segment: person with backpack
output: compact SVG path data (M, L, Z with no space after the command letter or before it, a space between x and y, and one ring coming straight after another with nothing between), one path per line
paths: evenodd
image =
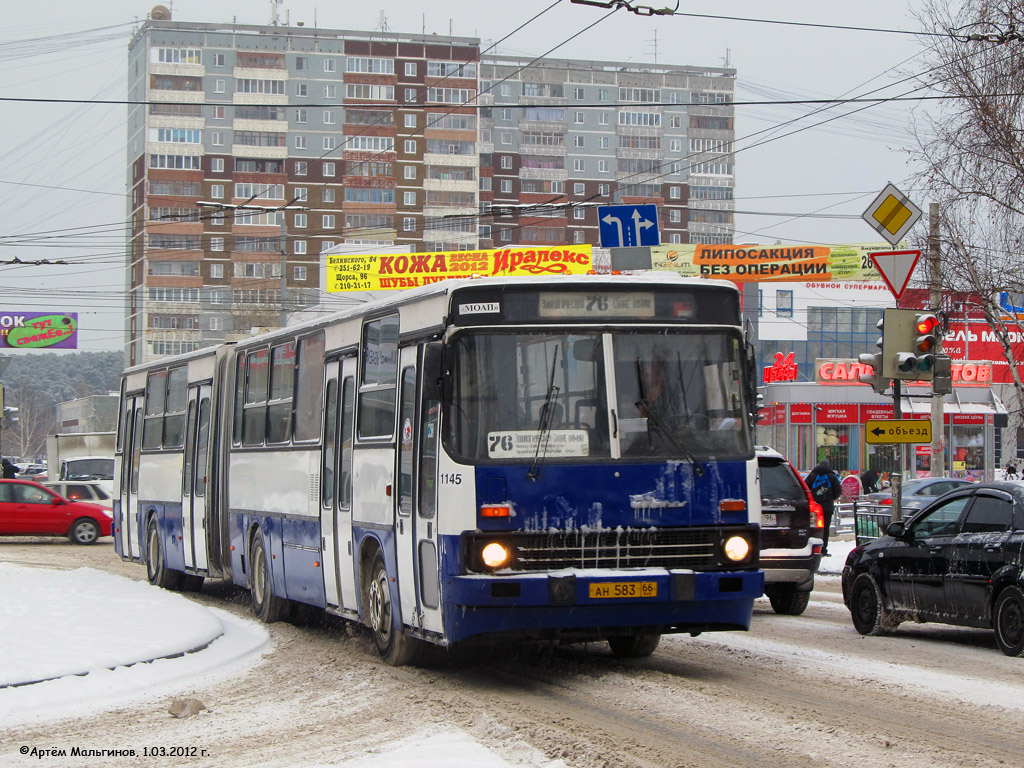
M828 541L834 510L835 501L842 495L840 481L827 460L822 460L806 477L805 481L815 502L821 505L824 515L825 526L823 533L824 541L822 551L823 557L828 555Z

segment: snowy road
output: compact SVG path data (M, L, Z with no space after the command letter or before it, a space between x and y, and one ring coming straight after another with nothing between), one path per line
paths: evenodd
M854 632L835 577L822 578L804 617L775 616L766 601L759 601L751 632L666 637L653 657L633 663L613 658L604 643L551 651L523 648L461 653L425 669L385 667L377 661L367 635L333 619L313 626L270 625L273 651L248 671L212 686L197 680L178 695L199 698L209 710L184 720L169 716L167 695L86 717L1 731L3 742L58 748L127 749L158 745L195 746L206 753L192 758L43 758L16 764L52 766L277 766L370 765L379 748L407 736L459 728L511 764L539 768L560 760L573 768L664 768L668 766L908 768L1018 766L1024 759L1024 659L1009 659L997 651L991 632L934 625L904 625L890 638L864 638ZM89 567L143 580L145 568L118 562L109 543L85 548L51 540L37 543L0 542L0 561L60 568ZM251 617L247 593L216 582L190 598L243 617Z

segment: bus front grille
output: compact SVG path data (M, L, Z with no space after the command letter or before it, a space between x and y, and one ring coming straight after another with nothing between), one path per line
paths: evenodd
M569 568L589 569L598 568L632 568L653 567L671 569L704 569L718 565L716 550L721 539L721 530L702 528L698 529L652 529L573 532L515 533L501 537L512 546L516 556L510 569L522 571L542 571Z

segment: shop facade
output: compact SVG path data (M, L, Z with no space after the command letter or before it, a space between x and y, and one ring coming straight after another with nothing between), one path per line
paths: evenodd
M764 368L763 406L757 431L758 443L771 446L786 455L794 466L807 472L825 458L837 472L862 472L871 467L880 473L897 470L900 446L866 442L866 421L895 418L892 398L880 395L858 380L865 367L853 359L816 359L813 382L796 380L796 371L779 371L777 367ZM958 362L953 368L953 392L943 398L943 443L945 475L989 482L996 477L997 459L994 448L1007 421L1007 412L992 387L992 363ZM930 385L904 387L901 419L931 419ZM911 477L931 477L931 445L907 445ZM793 380L778 380L792 373ZM776 363L785 368L785 358Z

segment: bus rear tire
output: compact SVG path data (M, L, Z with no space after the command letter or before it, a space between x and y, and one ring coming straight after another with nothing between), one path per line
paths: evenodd
M273 594L269 564L261 531L257 530L254 536L250 552L250 587L254 614L264 623L274 623L287 617L288 601Z
M396 614L390 586L390 581L383 555L378 552L373 561L371 576L366 588L366 604L368 617L376 648L382 660L392 666L402 666L417 663L422 657L425 644L420 640L404 633L401 624L400 617Z
M660 643L661 633L642 633L640 634L614 636L607 639L614 656L621 658L641 658L649 656L655 651Z
M147 575L150 583L161 588L175 591L180 589L184 576L183 572L167 568L165 552L161 541L157 523L155 519L151 518L147 527Z

